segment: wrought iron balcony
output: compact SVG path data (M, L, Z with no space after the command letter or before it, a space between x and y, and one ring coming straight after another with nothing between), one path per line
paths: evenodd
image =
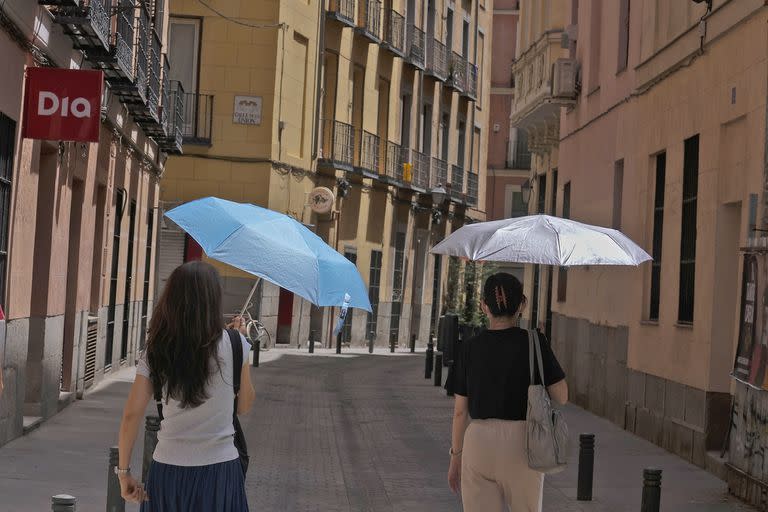
M399 144L387 141L386 154L385 175L390 181L403 182L403 163L405 163L403 157L403 150Z
M328 0L328 8L326 12L327 16L349 26L355 26L355 0Z
M136 56L134 64L134 72L136 91L137 95L143 103L147 103L147 91L149 79L148 72L149 72L150 38L150 21L149 14L143 3L138 18L136 34Z
M442 43L434 39L428 38L426 49L426 60L425 73L443 81L448 78L449 72L448 51L446 46Z
M170 133L170 119L169 114L171 105L170 104L170 63L167 54L163 54L163 62L161 82L161 104L159 114L159 119L163 134L166 136Z
M384 21L383 46L395 54L401 57L405 57L405 17L392 9L384 12Z
M160 92L161 66L161 56L160 52L162 47L160 37L154 31L150 40L149 53L149 69L147 95L147 102L151 119L158 123L159 120Z
M179 93L183 98L183 122L182 135L184 144L199 145L210 145L212 138L212 127L214 95L195 93L184 93L179 84Z
M411 24L408 27L406 42L406 52L407 62L418 68L423 70L425 65L425 33L419 28Z
M346 169L352 170L354 163L355 134L353 126L345 123L330 119L321 120L322 126L322 153L321 160Z
M479 177L477 173L469 172L467 175L467 192L466 196L467 202L470 206L477 206L478 202Z
M110 59L106 60L102 68L107 76L121 80L133 81L134 77L133 70L133 63L135 39L135 23L134 18L135 4L134 0L120 0L116 14L117 20L116 24L117 28L111 52Z
M372 40L374 43L381 43L381 16L382 8L380 0L358 0L358 20L356 30Z
M75 48L85 51L87 56L91 61L91 53L102 53L110 50L111 36L111 0L39 0L38 4L50 6L56 23L62 25L65 33L72 39Z
M380 164L380 138L376 135L364 130L363 129L362 137L360 167L362 168L363 172L373 174L377 176L381 173Z
M447 84L460 92L464 92L466 87L468 66L466 59L462 56L455 52L453 52L451 57L450 74Z
M430 188L434 188L441 184L444 188L448 183L448 164L443 160L433 156L432 161L431 171Z
M463 168L456 165L452 165L451 180L451 186L450 190L451 194L451 198L458 201L464 201L464 178L465 172Z
M463 91L463 95L473 100L477 100L478 73L477 66L468 62L467 67L467 73L466 78L465 87Z
M413 168L412 167L413 173L411 184L412 187L422 190L426 190L429 185L430 163L430 156L412 149L411 153Z
M165 131L165 137L160 138L158 142L162 150L170 154L181 154L184 139L183 135L184 125L184 103L185 95L181 83L177 81L167 81L168 92L166 97L166 81L164 78L163 85L163 99L162 114L166 128Z

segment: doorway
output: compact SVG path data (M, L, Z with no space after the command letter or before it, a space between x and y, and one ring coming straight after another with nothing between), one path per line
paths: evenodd
M290 344L291 328L293 316L293 309L294 293L280 287L278 309L278 321L276 343L281 344Z

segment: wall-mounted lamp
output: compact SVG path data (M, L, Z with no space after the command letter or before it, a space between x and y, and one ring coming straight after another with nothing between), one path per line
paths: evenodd
M431 215L433 224L437 225L441 224L442 220L442 214L441 210L433 209Z
M351 186L349 182L346 178L338 178L337 181L338 194L337 192L338 197L342 198L346 197L349 193Z
M527 179L521 187L522 200L525 205L528 205L531 196L532 186L530 179Z
M436 205L442 205L447 197L447 193L446 189L441 185L443 184L439 184L430 191L432 198L433 203Z

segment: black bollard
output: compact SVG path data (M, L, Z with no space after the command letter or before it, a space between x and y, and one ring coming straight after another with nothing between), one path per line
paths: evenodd
M64 494L52 496L52 512L76 512L76 503L77 501L75 497Z
M253 359L253 367L259 367L260 361L260 340L256 339L253 345L253 348L254 354Z
M395 353L396 345L396 341L395 339L391 339L390 344L390 351L391 353Z
M440 352L435 355L434 381L434 385L438 387L442 385L442 376L443 360L443 356Z
M309 354L314 353L314 348L316 331L311 329L310 333L309 348Z
M415 353L416 339L416 335L414 334L412 334L410 344L410 351L411 353Z
M143 456L142 477L141 482L147 482L147 475L152 462L154 451L158 441L158 432L160 428L160 420L158 416L147 416L145 420L145 431Z
M373 355L374 350L375 336L376 338L375 331L374 333L373 331L369 333L368 342L368 352Z
M641 508L641 512L660 512L661 491L662 469L645 468L643 472L643 487Z
M591 501L593 493L594 454L595 440L595 434L581 434L579 439L580 443L580 447L578 463L578 477L577 500L582 501Z
M341 349L342 341L341 332L337 335L336 348L336 354L341 354Z
M425 370L425 379L430 379L432 376L432 369L434 362L434 345L431 338L428 343L426 351Z
M119 463L118 446L112 446L109 451L109 463L107 489L107 501L106 512L125 512L125 502L121 495L121 489L118 477L114 472Z

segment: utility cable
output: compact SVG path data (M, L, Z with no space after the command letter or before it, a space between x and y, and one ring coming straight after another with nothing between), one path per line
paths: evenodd
M205 0L197 0L199 3L218 16L230 22L243 26L256 29L284 27L286 23L258 24L254 24L242 21L226 15L222 13L213 7Z

